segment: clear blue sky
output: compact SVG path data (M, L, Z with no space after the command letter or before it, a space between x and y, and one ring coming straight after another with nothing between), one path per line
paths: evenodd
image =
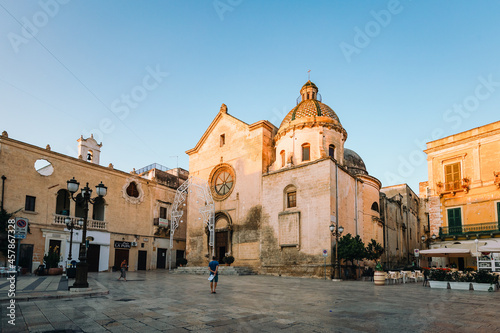
M116 168L127 171L156 162L173 168L179 155L179 166L188 169L188 156L183 152L195 146L223 103L228 106L229 113L248 123L266 119L278 126L288 111L293 108L301 86L307 81L307 70L311 70L311 79L319 88L324 102L334 109L348 133L346 146L362 155L370 174L380 179L384 186L406 182L418 193L418 182L427 180L427 165L422 151L426 141L452 134L499 120L500 90L500 46L499 1L332 1L258 1L254 0L154 1L82 1L54 0L28 1L0 0L0 130L7 130L10 137L39 146L51 145L53 151L75 156L78 137L92 133L102 142L101 165L113 163Z

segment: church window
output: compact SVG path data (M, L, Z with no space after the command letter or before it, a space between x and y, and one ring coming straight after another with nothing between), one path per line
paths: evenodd
M451 164L445 165L445 190L447 191L451 191L460 189L460 182L461 178L460 171L460 164L459 162Z
M221 134L220 137L220 147L224 146L225 144L225 134Z
M377 202L373 202L372 206L371 207L372 210L379 212L379 207Z
M137 188L137 186L135 182L131 182L127 188L126 191L127 195L134 198L138 198L139 196L139 192Z
M335 147L332 143L330 146L329 144L328 156L330 157L334 157Z
M296 191L292 191L294 192L288 192L287 195L287 208L291 208L296 207Z
M285 156L285 152L283 149L280 154L281 156L281 167L284 167L286 162Z
M310 159L310 145L307 143L302 145L302 161L309 161Z
M234 187L235 181L235 174L233 168L228 164L221 164L214 169L211 174L210 179L210 183L214 199L219 200L223 200L228 197L231 193Z

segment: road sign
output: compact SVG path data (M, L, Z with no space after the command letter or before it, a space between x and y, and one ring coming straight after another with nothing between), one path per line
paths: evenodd
M29 220L25 218L16 218L15 229L15 238L18 239L25 239L27 234L28 224L28 222Z
M414 249L414 255L415 257L419 257L419 249Z
M325 248L323 251L323 256L326 257L328 256L328 252Z

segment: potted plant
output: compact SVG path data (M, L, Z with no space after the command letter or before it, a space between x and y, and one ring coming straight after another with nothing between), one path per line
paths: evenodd
M446 270L440 269L434 269L430 272L429 279L429 283L431 288L437 288L448 289L449 285L448 287L447 274L448 274Z
M475 275L474 281L472 283L473 289L476 291L495 291L497 290L497 286L496 284L498 280L497 276L485 270L479 270Z
M231 255L227 255L223 258L223 262L228 266L230 266L234 261L235 260L233 256Z
M50 248L48 254L44 255L44 258L45 266L48 270L48 274L51 275L57 275L62 274L63 270L62 267L59 267L59 263L61 259L58 252L58 248L57 245L54 249Z
M385 283L386 273L385 273L381 264L380 261L378 261L375 267L374 278L374 284L377 285L385 285Z
M449 274L452 278L449 282L450 286L451 289L460 290L470 290L470 281L467 280L470 279L469 274L461 274L458 272L453 272Z

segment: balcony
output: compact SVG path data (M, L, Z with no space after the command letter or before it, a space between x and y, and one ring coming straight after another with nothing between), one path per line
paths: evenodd
M491 234L500 233L500 226L499 222L490 222L492 223L487 223L464 225L460 226L448 227L440 227L439 232L439 237L444 238L442 237L459 236L466 236L480 234Z
M107 230L107 222L103 221L88 219L87 222L87 229L102 230ZM71 218L76 225L78 220L82 220L82 218L73 217L64 215L54 214L54 219L53 224L59 225L66 226L65 221L67 217Z

